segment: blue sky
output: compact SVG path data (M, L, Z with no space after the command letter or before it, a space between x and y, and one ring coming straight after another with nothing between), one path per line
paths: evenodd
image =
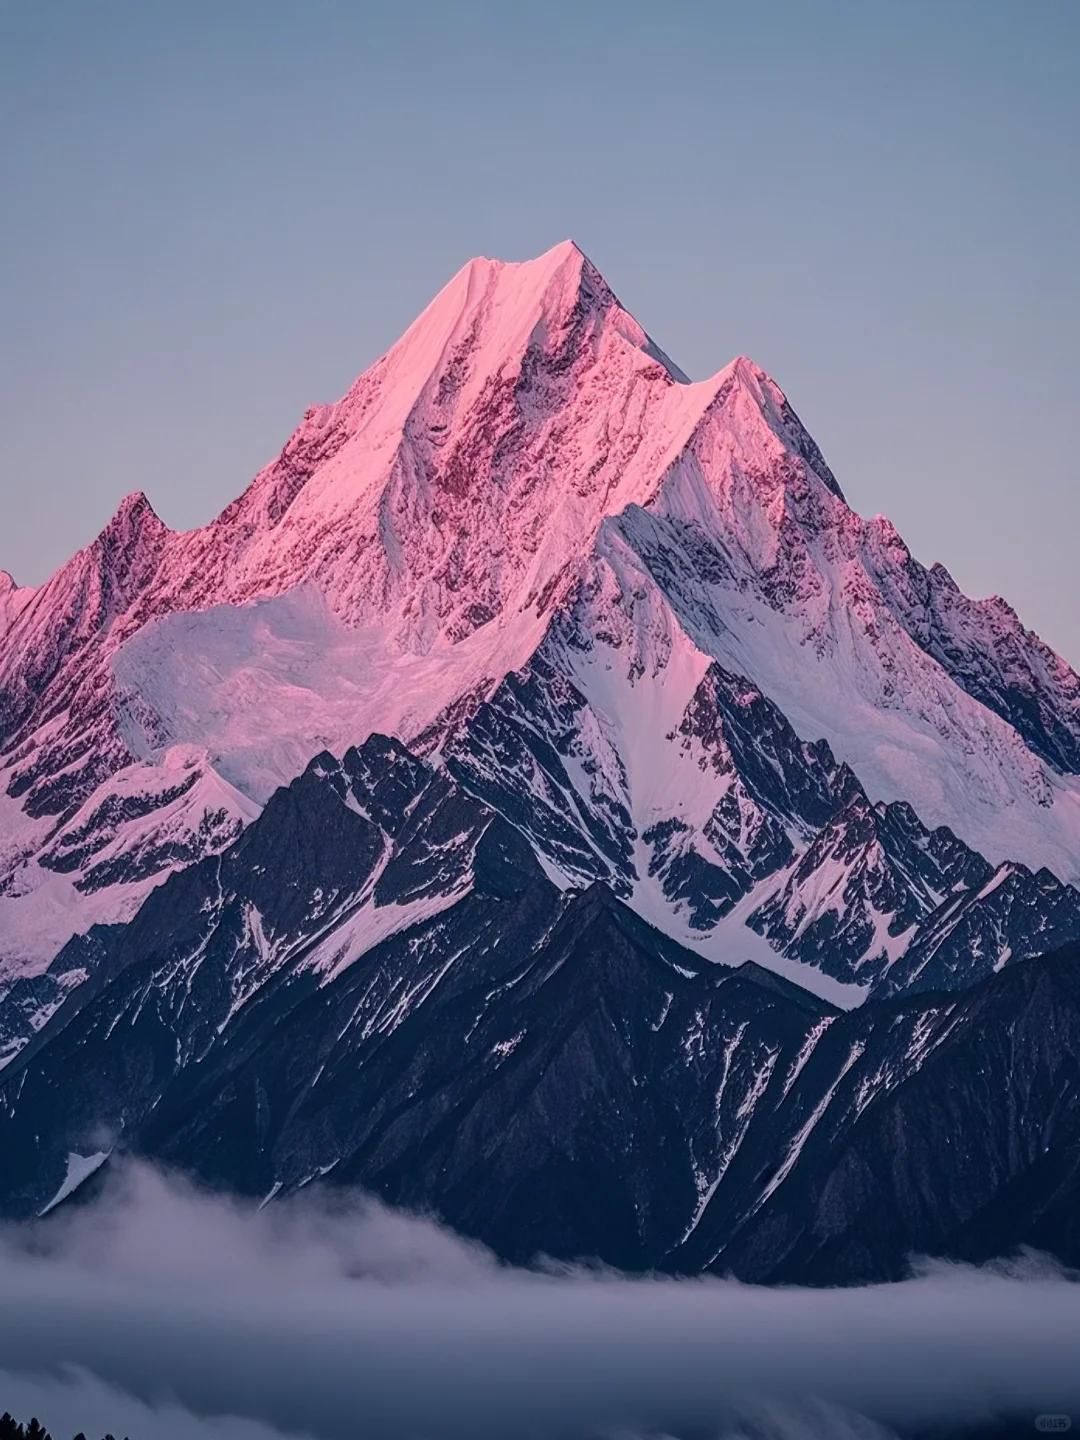
M530 4L250 0L40 0L0 8L0 565L35 583L99 530L125 492L143 488L167 523L183 528L209 520L280 447L307 405L341 393L473 253L525 259L572 235L659 343L696 379L747 352L773 373L820 443L856 509L888 513L923 560L942 559L971 594L1005 593L1028 622L1080 664L1080 462L1074 433L1080 318L1080 5L1074 0L861 0Z

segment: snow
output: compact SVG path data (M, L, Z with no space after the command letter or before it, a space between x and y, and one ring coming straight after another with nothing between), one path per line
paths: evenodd
M761 882L708 932L697 931L688 924L686 916L669 902L656 880L646 876L636 886L630 903L633 909L650 924L707 960L733 968L751 961L808 991L838 1009L849 1010L860 1005L867 996L869 986L840 982L812 965L779 955L762 936L747 927L746 920L760 905L776 884L776 876Z
M779 1056L779 1051L770 1051L763 1062L759 1066L754 1082L736 1111L737 1118L748 1120L770 1081Z
M685 814L703 822L718 798L703 785L700 771L669 742L711 661L688 637L657 588L636 570L636 560L615 534L603 529L597 545L599 582L622 597L633 593L632 608L623 604L621 615L599 605L592 629L608 633L621 621L625 630L618 647L600 642L588 653L566 646L560 657L572 680L589 701L590 713L616 762L605 767L612 789L623 790L640 834L657 820Z
M523 1029L508 1039L496 1043L492 1048L491 1053L500 1062L510 1056L528 1032Z
M32 598L35 592L34 587L21 587L16 584L13 578L8 572L0 570L0 640L2 640L5 632L13 623Z
M59 1189L50 1201L38 1212L40 1217L45 1216L76 1190L107 1161L112 1152L110 1150L97 1152L89 1156L83 1156L73 1152L68 1154L66 1176Z
M863 1054L866 1044L865 1040L858 1040L853 1045L843 1065L830 1085L803 1125L795 1135L781 1164L762 1192L754 1207L755 1214L783 1182L794 1166L811 1134L827 1111L842 1081Z
M694 643L729 669L746 676L777 704L804 740L827 739L836 756L849 762L873 801L907 799L927 826L945 825L996 863L1009 858L1048 868L1065 880L1080 878L1080 777L1056 775L1027 748L1013 727L964 691L939 663L917 645L890 606L890 597L863 559L869 526L823 485L812 493L806 523L800 524L787 497L746 481L746 472L770 464L768 438L753 441L745 414L737 409L738 426L710 417L647 511L630 512L621 522L622 533L639 552L663 548L685 573L666 592ZM681 543L687 525L709 541L730 566L730 579L704 580ZM771 594L763 581L779 567L790 572L797 595ZM778 498L785 503L780 527L769 511Z
M281 785L289 782L323 748L339 754L376 732L409 737L420 733L454 700L525 662L543 635L544 623L528 613L508 628L485 627L454 646L440 645L423 655L397 653L387 626L349 627L335 617L317 587L308 584L277 598L161 618L140 629L113 657L112 667L122 695L138 695L139 707L121 708L124 741L144 760L154 764L164 748L180 743L205 745L223 779L260 806Z
M809 1032L785 1080L782 1098L786 1097L805 1067L825 1032L835 1020L836 1016L826 1016L816 1023Z
M867 949L867 957L872 958L884 954L889 963L893 963L905 953L916 933L918 926L914 923L895 935L890 932L890 926L894 918L893 914L883 913L872 909L870 912L874 927L873 937Z
M684 1243L697 1227L745 1137L758 1102L768 1087L779 1057L779 1051L770 1050L759 1063L753 1082L736 1111L735 1118L739 1123L722 1148L715 1172L711 1178L703 1170L695 1169L695 1180L698 1196L694 1211L680 1243ZM733 1056L739 1047L748 1028L748 1022L744 1022L724 1047L722 1075L715 1099L715 1111L718 1128L720 1123L722 1100L730 1075Z
M397 903L377 906L369 900L362 904L353 915L342 923L335 923L326 939L315 945L306 961L307 967L319 973L323 984L327 984L377 945L406 929L435 917L467 895L471 887L471 878L448 892L428 896L402 904Z
M921 1069L930 1055L942 1045L959 1021L959 1017L953 1018L959 1007L954 1003L939 1009L926 1011L919 1015L908 1043L907 1058L912 1064L914 1072Z
M156 866L138 879L83 893L75 888L86 867L62 873L37 863L42 854L63 853L66 838L93 831L96 847L90 860L94 867L126 858L131 864L175 844L183 845L215 816L216 849L229 842L259 810L211 768L206 753L191 745L170 745L153 768L133 764L115 773L71 816L60 823L28 820L18 803L0 789L0 871L11 875L8 891L0 893L0 983L16 976L40 973L68 939L98 923L111 923L131 919L150 891L167 878L170 866ZM114 803L134 800L155 805L148 813L94 823L95 818ZM194 783L174 799L164 799L194 777Z
M1002 864L978 893L976 899L981 900L986 898L996 890L1015 873L1015 867L1008 864Z
M650 1029L654 1032L660 1031L670 1011L671 1005L674 997L673 992L665 992L665 996L661 1012L657 1020L650 1025Z

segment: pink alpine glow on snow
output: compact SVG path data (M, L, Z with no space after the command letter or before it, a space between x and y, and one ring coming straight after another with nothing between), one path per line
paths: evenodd
M587 762L573 772L584 805L604 786L643 831L660 816L678 815L697 834L720 791L670 736L712 660L745 677L778 705L805 741L825 737L876 800L908 799L927 825L947 824L991 859L1047 866L1065 881L1080 877L1080 778L1036 752L988 698L1026 695L1065 752L1080 741L1080 679L999 601L968 601L943 569L919 566L887 521L856 516L777 384L746 358L693 385L652 342L574 243L568 241L528 264L473 259L339 402L311 408L277 459L209 526L174 534L141 494L128 497L101 535L38 590L20 590L0 572L0 979L41 970L73 932L129 915L170 870L223 847L318 750L342 751L377 729L410 740L471 710L540 649L588 701ZM640 870L631 904L716 959L770 958L767 942L727 923L714 935L691 935Z

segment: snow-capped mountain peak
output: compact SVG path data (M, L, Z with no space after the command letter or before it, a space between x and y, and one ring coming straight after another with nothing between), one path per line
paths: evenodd
M689 938L716 957L769 959L765 940L748 928L766 863L796 867L814 836L782 795L763 795L747 758L689 769L678 758L710 667L773 707L784 781L825 795L845 765L871 804L908 801L924 827L946 826L995 865L1007 859L1074 879L1080 862L1080 679L1000 603L965 599L942 568L921 568L888 521L859 518L778 384L746 356L694 384L657 347L573 241L528 262L470 261L337 403L311 407L279 456L207 527L170 532L141 493L128 497L99 537L36 592L0 583L0 955L13 970L45 964L72 929L128 915L169 870L224 844L320 750L341 754L376 730L438 754L489 704L504 705L507 678L543 672L546 712L519 718L567 761L539 763L560 838L545 852L544 825L525 826L561 884L603 873L652 919L693 916ZM665 810L667 777L690 790Z
M580 250L569 241L522 265L474 259L338 403L310 408L277 459L204 529L171 533L141 493L126 498L102 534L37 591L0 581L0 1213L19 1220L50 1211L117 1146L268 1200L326 1177L438 1215L512 1260L593 1254L609 1264L827 1283L893 1277L912 1252L981 1260L1030 1243L1074 1264L1080 949L1047 954L1079 937L1080 679L998 599L970 601L941 566L923 568L887 519L859 517L777 383L745 356L692 384L649 339Z
M33 587L19 587L8 571L0 570L0 638L3 635L35 593Z

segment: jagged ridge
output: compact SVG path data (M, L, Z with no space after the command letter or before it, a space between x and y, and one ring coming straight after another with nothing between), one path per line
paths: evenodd
M96 968L11 1065L0 1086L0 1213L21 1218L45 1212L113 1154L139 1153L188 1170L209 1183L263 1199L310 1184L361 1185L395 1203L433 1212L518 1263L543 1255L692 1274L711 1268L757 1280L855 1282L902 1275L911 1249L981 1260L1025 1242L1044 1245L1075 1264L1076 1027L1080 1018L1080 949L1026 963L957 994L874 1001L847 1015L760 966L716 967L647 925L602 883L560 893L518 832L499 815L393 740L375 737L340 760L321 754L224 853L177 873L148 899L135 923L94 933Z
M311 409L277 460L207 528L169 533L141 495L129 498L101 537L34 593L4 587L0 661L0 952L9 977L39 975L71 930L129 917L166 873L226 847L274 792L324 747L340 754L374 729L414 739L463 778L469 744L510 745L490 775L474 756L467 782L532 836L560 886L602 874L639 912L712 958L805 966L845 984L966 983L996 964L1073 933L1080 813L1075 766L1080 681L998 602L967 602L939 567L924 571L885 521L858 518L779 386L746 358L692 385L638 326L580 250L568 242L527 265L473 260L339 403ZM757 720L744 735L730 706L720 738L700 735L711 701L698 690L713 663L754 695L780 750L764 751ZM990 890L927 878L917 852L945 827ZM834 843L817 839L837 789L862 796ZM836 906L814 906L825 854L844 861ZM546 745L530 794L511 770ZM49 1012L40 994L14 1029ZM524 712L504 715L515 686Z

